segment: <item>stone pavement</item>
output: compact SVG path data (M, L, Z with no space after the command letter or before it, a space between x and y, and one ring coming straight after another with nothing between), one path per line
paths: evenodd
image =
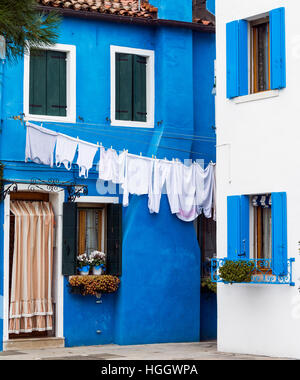
M254 360L275 360L279 358L273 358L258 356L230 354L217 352L217 347L216 342L197 342L195 343L181 343L126 346L111 345L67 348L49 348L37 350L9 351L0 353L0 360Z

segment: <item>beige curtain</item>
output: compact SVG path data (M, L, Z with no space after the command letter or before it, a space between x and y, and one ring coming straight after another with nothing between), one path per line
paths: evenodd
M54 216L51 204L46 202L11 201L11 210L15 217L15 228L13 261L10 308L9 333L17 334L22 333L29 333L35 331L41 331L52 330L52 294L51 290L52 280L53 254Z

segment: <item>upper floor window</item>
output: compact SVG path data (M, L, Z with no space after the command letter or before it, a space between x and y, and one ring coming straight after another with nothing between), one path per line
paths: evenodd
M227 23L226 29L227 79L227 98L231 99L237 97L269 90L281 89L286 87L286 63L285 40L285 8L277 8L258 18L251 17L250 19L238 20Z
M154 127L154 51L135 49L111 46L111 121L112 125L140 127Z
M76 122L76 76L75 47L66 45L56 45L49 50L43 48L30 50L30 55L25 57L24 84L24 111L25 117L29 120L61 121Z
M251 64L251 93L255 93L270 90L271 86L270 79L270 32L269 18L253 21L250 25L251 55L250 54Z

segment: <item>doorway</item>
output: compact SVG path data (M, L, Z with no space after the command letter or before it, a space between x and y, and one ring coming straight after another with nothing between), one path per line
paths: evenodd
M45 342L45 339L52 339L53 346L60 346L64 345L63 332L63 278L61 269L62 241L62 211L64 199L64 189L59 189L54 193L48 191L47 186L41 186L36 191L28 191L28 184L18 184L18 193L11 193L5 198L4 205L5 214L4 227L4 308L3 350L10 349L18 342L25 342L26 340L35 341L38 346L38 341ZM15 243L15 217L11 207L11 202L31 202L32 204L38 202L45 202L50 205L54 214L53 229L53 238L52 279L51 286L52 312L52 328L47 330L24 332L20 331L16 334L10 331L10 314L13 274L13 263Z

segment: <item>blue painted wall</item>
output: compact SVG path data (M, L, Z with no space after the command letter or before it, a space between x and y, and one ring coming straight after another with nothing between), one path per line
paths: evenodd
M215 14L215 0L206 0L207 8L207 10L214 14Z
M63 21L59 43L77 45L77 118L83 118L74 125L44 123L45 127L93 142L101 141L104 146L112 146L118 150L128 149L132 153L150 155L154 154L160 158L191 158L190 150L201 153L193 153L193 158L204 158L206 163L215 159L214 144L206 139L194 139L192 135L213 137L214 133L211 127L214 123L213 97L211 93L213 83L214 35L195 32L181 28L154 28L71 18L67 18ZM104 296L103 304L96 304L96 298L70 294L65 279L64 304L64 334L67 346L103 344L109 343L126 344L165 342L198 341L200 336L200 253L192 223L184 223L170 213L168 202L163 196L160 215L151 215L148 210L146 197L132 197L128 209L124 209L123 235L123 273L118 294ZM105 119L110 116L110 45L114 45L155 50L155 130L111 127ZM34 177L42 179L56 178L62 181L73 180L89 185L89 196L98 195L96 182L97 176L96 166L98 155L88 180L78 179L78 169L75 164L70 172L60 168L50 168L24 162L26 128L12 117L23 113L23 61L17 64L6 64L4 78L4 120L0 143L0 160L5 164L4 177L9 180L29 180ZM3 294L3 266L0 264L0 295ZM0 217L3 221L3 208L1 204ZM188 10L180 16L187 19ZM0 231L0 242L3 246L3 237ZM0 259L3 264L3 249L0 254ZM0 337L2 326L0 322Z
M179 21L192 22L192 0L151 0L151 5L158 7L158 18L161 19L174 20Z

